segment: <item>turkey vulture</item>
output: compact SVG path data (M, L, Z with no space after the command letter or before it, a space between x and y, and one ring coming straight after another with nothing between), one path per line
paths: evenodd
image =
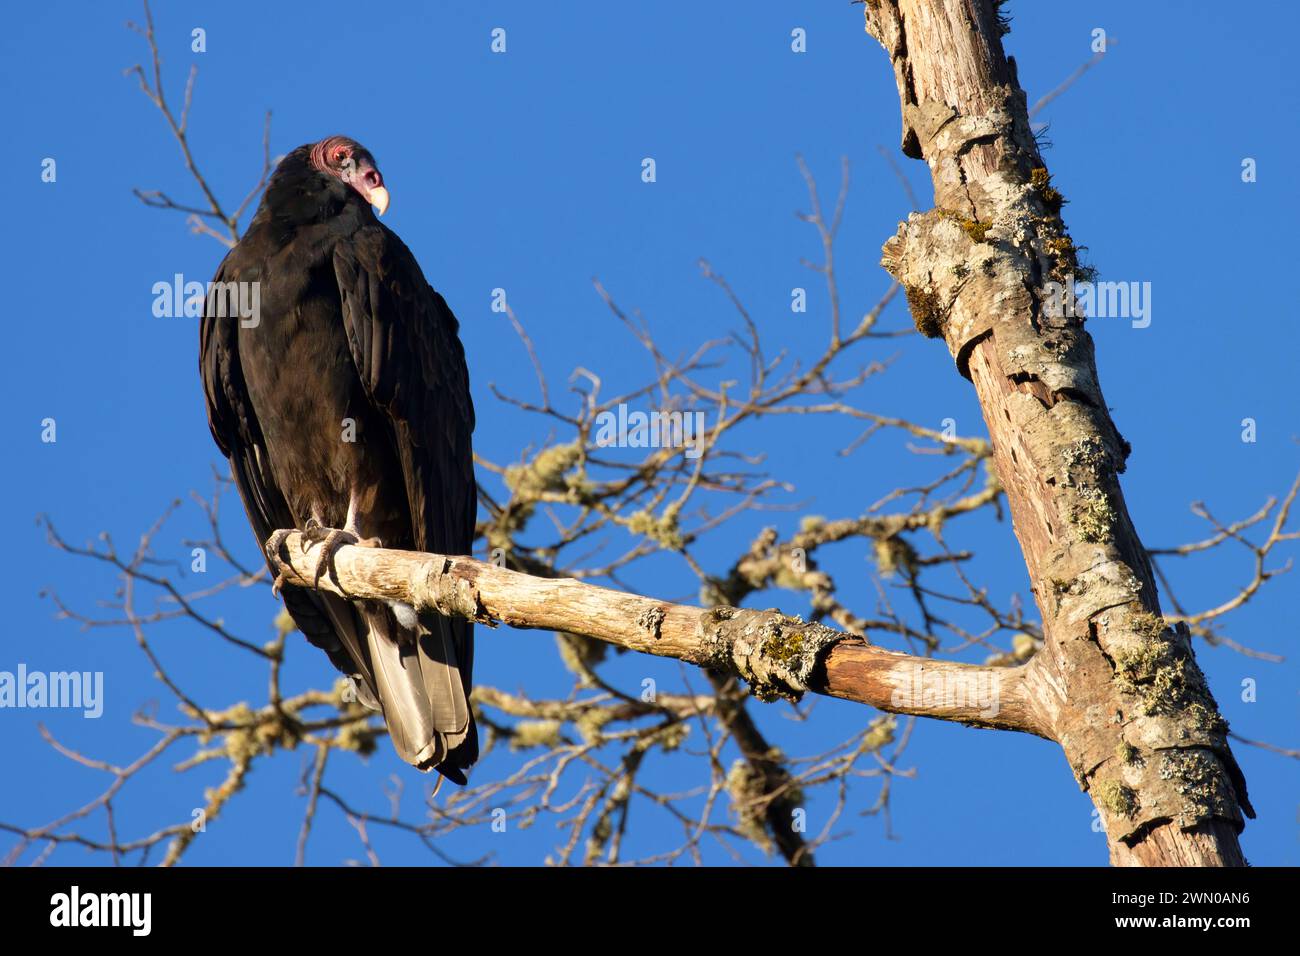
M471 448L474 415L457 320L402 241L375 217L388 206L388 194L371 154L351 138L336 136L294 149L278 164L247 232L223 260L210 287L201 328L200 367L211 433L227 459L259 545L277 530L301 528L304 548L320 545L324 552L318 567L332 567L334 550L346 543L452 554L469 554L474 534L476 497ZM461 785L479 750L469 704L473 651L471 623L432 614L420 617L407 605L355 600L281 583L277 559L283 536L264 550L296 627L344 673L353 676L359 699L382 713L399 756L421 770L434 769ZM243 318L229 301L255 283L257 314Z

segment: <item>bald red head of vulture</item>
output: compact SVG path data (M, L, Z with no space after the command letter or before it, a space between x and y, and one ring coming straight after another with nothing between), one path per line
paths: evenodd
M249 228L218 268L201 327L200 367L211 433L226 458L259 545L279 529L301 529L306 542L329 553L346 543L447 554L469 554L474 536L476 496L471 447L474 414L457 320L443 298L430 286L408 247L379 220L390 199L373 154L349 137L335 136L294 149L277 166ZM395 604L358 600L285 584L281 596L300 631L344 673L353 677L360 700L382 713L399 756L421 770L434 769L459 784L478 755L477 733L469 704L473 656L471 624ZM232 283L257 285L254 316L226 306ZM266 550L273 573L282 539Z

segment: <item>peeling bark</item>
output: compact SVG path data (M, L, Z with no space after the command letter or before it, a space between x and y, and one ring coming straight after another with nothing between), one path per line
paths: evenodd
M1098 383L1092 341L1079 317L1052 314L1045 286L1079 272L1078 253L1059 214L1062 204L1034 140L1013 60L1004 55L996 12L990 0L867 0L866 28L889 53L901 99L903 153L929 163L937 208L912 215L883 246L882 264L903 285L919 331L944 340L959 371L976 389L1043 623L1045 646L1025 668L1030 702L1040 726L1061 745L1080 786L1091 794L1105 824L1113 863L1129 865L1242 865L1237 836L1251 810L1245 782L1227 743L1227 729L1196 662L1186 630L1165 625L1151 568L1126 508L1119 482L1130 449L1112 422Z

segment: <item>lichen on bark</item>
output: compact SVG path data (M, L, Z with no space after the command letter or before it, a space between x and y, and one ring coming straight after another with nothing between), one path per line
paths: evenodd
M769 702L779 698L797 702L812 683L814 673L824 654L830 647L844 639L844 635L823 625L784 615L776 610L759 611L718 606L701 615L699 625L700 635L718 666L735 670L747 683L753 696Z

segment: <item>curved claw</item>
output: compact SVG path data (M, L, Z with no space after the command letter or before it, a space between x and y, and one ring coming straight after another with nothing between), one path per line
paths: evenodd
M316 518L312 517L308 519L300 534L300 553L305 555L312 546L325 542L334 531L322 525Z
M280 556L280 552L286 540L293 531L281 529L275 531L267 541L264 546L265 555L278 571L272 583L272 594L278 598L286 578L285 565Z
M292 534L292 530L281 529L275 531L267 541L264 546L264 551L267 557L279 561L279 552L287 538Z
M338 550L342 547L348 545L355 545L360 543L358 536L348 531L339 529L329 529L322 539L322 550L316 565L313 581L313 587L318 587L320 579L326 571L337 588L342 592L343 588L338 577L335 559Z

